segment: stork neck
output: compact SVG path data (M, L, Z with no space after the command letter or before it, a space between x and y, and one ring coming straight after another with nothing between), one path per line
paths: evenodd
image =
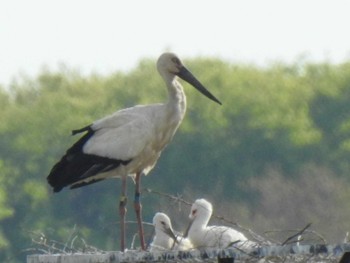
M181 108L185 109L186 107L186 97L184 93L182 85L179 83L176 77L175 77L170 80L171 81L165 82L167 83L168 95L168 104L171 104L180 105Z
M206 216L202 215L204 216L196 217L191 227L191 229L196 230L201 229L205 229L207 226L209 222L210 218L210 216L204 215Z
M160 229L156 227L155 230L155 232L156 236L160 236L164 235L164 234L163 230Z

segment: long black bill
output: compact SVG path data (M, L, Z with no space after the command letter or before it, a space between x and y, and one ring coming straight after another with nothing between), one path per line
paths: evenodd
M174 240L174 244L177 243L177 239L171 228L167 228L164 230L164 234L165 233Z
M221 105L223 104L212 94L194 77L192 73L183 66L182 67L179 73L177 73L177 76L191 84L194 87L204 95L210 99L216 102Z
M193 223L194 219L191 219L191 220L183 236L185 238L189 237L188 236L189 231Z

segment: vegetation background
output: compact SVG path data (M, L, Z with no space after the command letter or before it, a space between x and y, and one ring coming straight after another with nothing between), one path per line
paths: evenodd
M316 64L301 60L291 64L275 63L263 68L252 65L229 63L220 59L199 57L185 62L188 67L208 89L223 102L223 106L219 106L203 97L184 83L188 100L188 110L184 121L172 142L163 153L157 165L148 177L143 178L143 187L177 196L191 202L198 198L206 198L213 203L215 213L262 234L269 230L302 228L308 223L330 243L343 242L346 234L350 229L350 181L349 164L350 142L350 62L336 65L325 62ZM84 76L77 70L62 66L58 73L45 69L34 80L21 76L8 87L0 87L0 262L24 262L26 254L34 252L32 239L39 235L49 239L65 242L74 233L87 243L102 250L115 250L119 248L118 207L120 180L109 180L76 190L66 190L54 195L46 182L46 176L65 151L78 138L70 136L70 131L85 126L93 121L122 108L166 100L166 91L163 82L156 71L154 59L143 59L136 68L128 72L118 72L108 76L94 75ZM151 222L156 211L167 212L173 219L173 225L176 230L183 230L188 222L189 207L172 201L167 198L144 191L142 200L144 209L144 221ZM130 179L128 220L135 221L132 205L133 184ZM127 228L129 245L137 230L132 222ZM147 241L151 240L152 226L146 226Z

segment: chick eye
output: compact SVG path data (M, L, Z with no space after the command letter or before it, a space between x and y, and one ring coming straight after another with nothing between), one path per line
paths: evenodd
M165 222L163 221L161 221L161 223L164 227L165 226Z
M197 210L198 209L194 209L193 211L192 209L192 215L196 214Z

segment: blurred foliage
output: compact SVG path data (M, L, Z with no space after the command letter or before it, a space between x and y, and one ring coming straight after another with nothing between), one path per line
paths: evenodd
M157 165L148 177L143 178L143 187L176 194L183 194L190 202L202 196L212 201L216 210L231 218L244 221L250 228L263 231L275 228L296 228L313 221L315 229L334 242L339 242L350 228L349 188L350 118L350 62L339 65L303 63L288 64L278 63L262 68L249 65L235 65L213 58L198 58L186 62L187 66L210 91L224 103L220 107L199 94L195 89L184 83L188 102L187 115L172 143L166 148ZM110 180L72 191L68 190L53 195L46 182L46 176L65 151L78 137L69 136L71 130L83 127L98 119L119 109L135 105L165 101L166 89L154 66L154 60L145 59L131 72L117 72L109 76L92 75L85 77L76 71L63 67L57 72L45 70L35 79L22 78L15 80L8 88L0 87L0 108L1 112L0 131L0 261L23 262L25 255L24 250L31 247L30 233L44 233L49 238L63 241L70 236L71 229L77 227L82 238L92 245L104 250L119 249L118 220L117 212L120 184L119 180ZM161 209L176 218L175 228L185 226L189 208L178 210L176 206L169 206L165 200L151 194L144 194L144 221L151 222L154 213ZM128 229L128 244L137 230L133 223ZM129 207L128 220L135 220L131 205ZM129 181L129 194L132 201L133 184ZM147 238L151 238L152 228L146 226Z

